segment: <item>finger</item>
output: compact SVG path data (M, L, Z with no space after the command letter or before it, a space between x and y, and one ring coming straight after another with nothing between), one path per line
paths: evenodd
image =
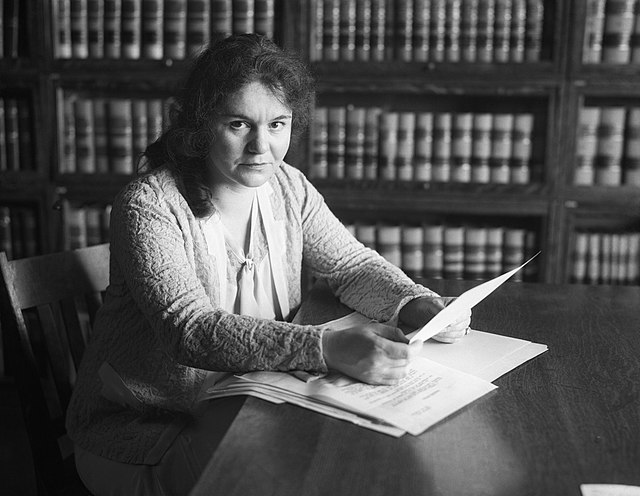
M383 324L376 324L374 330L377 335L387 339L394 342L403 343L408 343L409 340L403 332L399 328L385 325Z

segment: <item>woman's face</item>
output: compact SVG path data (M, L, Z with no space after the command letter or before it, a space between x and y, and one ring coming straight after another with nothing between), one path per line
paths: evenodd
M220 114L215 117L214 124L215 133L209 156L209 165L212 167L215 183L235 189L253 188L263 185L272 177L282 162L290 144L292 118L292 111L284 104L267 88L255 81L243 87L231 97Z

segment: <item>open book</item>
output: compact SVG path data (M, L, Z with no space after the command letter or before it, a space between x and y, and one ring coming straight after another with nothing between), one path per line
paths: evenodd
M421 354L412 361L408 375L395 386L375 386L364 384L339 373L317 376L304 372L254 372L237 375L225 373L212 373L201 392L201 400L236 395L249 395L277 403L288 402L327 415L352 422L376 431L398 437L406 433L417 435L496 388L492 381L521 364L547 350L547 346L519 339L473 330L456 344L444 344L430 340L424 342ZM335 331L371 320L355 312L322 325ZM484 287L487 296L500 284L477 285L472 294L477 303L478 287ZM501 276L500 285L506 278Z

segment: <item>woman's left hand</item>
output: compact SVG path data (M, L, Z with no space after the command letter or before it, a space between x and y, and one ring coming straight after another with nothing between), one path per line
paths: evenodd
M402 309L399 316L401 321L410 326L417 329L425 324L446 306L456 299L456 297L421 297L413 300L406 304ZM468 332L471 320L471 308L461 313L455 321L433 337L435 340L446 343L453 343L459 340Z

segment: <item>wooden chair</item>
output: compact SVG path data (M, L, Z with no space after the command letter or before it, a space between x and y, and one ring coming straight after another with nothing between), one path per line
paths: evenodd
M64 423L65 415L75 380L75 375L85 348L96 312L102 302L102 296L108 284L109 244L95 246L58 253L9 261L4 253L0 253L2 320L2 329L10 353L8 367L15 380L22 407L24 419L32 451L39 494L89 494L80 481L75 470L72 445L66 434Z

